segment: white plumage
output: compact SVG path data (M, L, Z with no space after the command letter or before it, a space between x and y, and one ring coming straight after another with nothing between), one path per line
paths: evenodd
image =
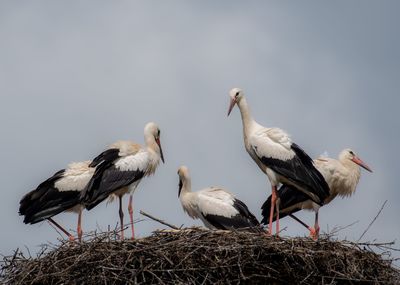
M184 190L182 190L180 197L181 202L184 210L193 218L202 218L203 213L205 215L211 214L212 215L221 215L230 218L240 213L239 211L233 207L233 202L235 198L233 194L222 188L216 187L209 187L196 192L187 192Z
M136 170L144 172L148 169L150 164L152 164L152 162L149 154L150 153L143 149L140 149L137 153L128 155L121 155L121 151L119 155L122 158L118 159L115 163L115 166L118 170L123 171L136 171Z
M53 185L60 191L80 191L84 190L86 186L92 177L95 169L88 166L92 161L85 161L81 162L74 162L69 164L64 173L62 178L58 179Z

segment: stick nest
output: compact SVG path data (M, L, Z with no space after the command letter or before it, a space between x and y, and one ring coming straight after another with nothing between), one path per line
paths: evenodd
M260 284L353 284L357 283L378 284L400 284L400 272L391 265L391 261L372 251L371 244L358 244L346 241L336 241L324 236L317 243L307 238L280 238L267 236L261 233L214 231L191 228L189 229L156 231L149 237L133 240L117 241L114 233L90 234L82 244L62 241L60 245L46 245L36 257L25 257L18 249L13 256L4 257L0 272L0 281L9 284L125 284L129 283L146 284L235 284L239 283Z

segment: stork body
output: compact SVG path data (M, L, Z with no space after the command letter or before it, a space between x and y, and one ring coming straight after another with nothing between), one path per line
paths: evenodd
M360 166L371 172L371 169L350 149L345 149L340 154L338 160L326 157L321 157L314 160L316 167L324 177L329 186L330 190L329 196L325 198L324 205L329 203L338 196L343 197L350 197L355 191L361 175ZM293 186L284 185L279 188L278 194L280 198L280 216L281 218L289 215L293 217L309 229L313 238L317 240L319 232L318 214L320 206L311 200L301 192L297 191ZM313 228L306 225L293 216L294 213L303 209L311 210L315 211L315 223ZM266 223L270 219L269 210L272 198L271 195L262 206L263 223ZM276 214L271 219L276 220Z
M296 186L296 189L302 192L317 204L322 205L329 193L329 188L323 177L314 166L311 158L296 144L292 142L288 134L279 128L266 128L257 123L252 117L247 103L242 90L238 88L234 88L230 92L231 101L228 112L228 117L235 104L238 105L242 118L244 143L246 150L262 171L268 176L272 189L272 201L270 209L271 217L269 224L269 230L272 234L272 217L275 205L277 215L276 232L279 233L279 205L276 204L277 198L277 186L281 183Z
M85 162L71 163L68 167L57 172L51 177L42 183L34 190L28 193L21 199L20 204L19 213L24 216L24 223L34 224L47 219L59 228L73 240L73 236L51 218L64 211L74 212L78 213L78 221L77 230L79 241L81 241L82 234L81 221L82 211L84 207L80 202L80 193L84 190L94 173L94 168L89 166L90 161L83 161Z
M160 141L160 131L158 127L155 123L147 123L144 129L145 147L130 141L119 141L111 145L107 150L103 152L94 159L91 166L97 168L86 189L82 194L82 199L85 205L86 209L90 210L107 198L113 199L113 197L118 197L119 201L119 211L121 231L121 239L124 239L123 221L122 198L125 194L130 193L128 209L130 215L130 219L132 232L132 238L134 238L133 211L132 196L142 178L154 174L159 163L160 159L164 162Z
M189 172L186 166L181 166L178 171L180 181L179 184L179 193L178 195L184 210L191 218L201 220L207 228L212 229L232 230L233 229L255 231L261 231L260 224L244 203L235 197L233 194L222 188L216 187L205 188L205 189L195 192L191 192L191 181Z

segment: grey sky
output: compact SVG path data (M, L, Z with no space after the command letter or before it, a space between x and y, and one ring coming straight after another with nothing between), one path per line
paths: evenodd
M228 92L233 86L244 89L255 119L265 126L277 126L287 130L295 141L314 157L326 151L335 158L342 148L351 147L374 169L373 175L363 171L358 190L351 199L338 199L320 211L321 230L360 221L353 226L340 232L340 238L357 239L368 225L385 200L389 200L383 212L366 236L365 240L391 241L400 237L398 200L400 195L396 180L398 173L399 108L400 72L399 1L221 1L217 3L192 1L3 1L0 5L0 99L2 198L0 202L0 252L7 255L13 249L26 245L35 251L38 245L47 241L56 241L58 235L48 224L24 225L17 212L19 199L56 171L66 166L69 162L91 159L109 144L120 139L128 139L143 143L143 126L149 121L157 122L162 130L161 137L166 163L160 166L154 177L142 181L134 197L136 219L141 209L179 225L201 225L184 215L177 197L178 187L177 167L185 163L191 171L194 190L213 185L223 186L238 195L260 219L260 207L270 192L270 183L244 150L240 117L236 108L227 119ZM102 204L83 215L83 230L114 227L118 221L117 204ZM138 236L145 236L162 225L146 220L135 225ZM285 234L302 236L308 233L286 218L281 224L288 227ZM55 219L69 228L75 229L77 216L70 214L61 214ZM314 217L310 212L299 216L311 223Z

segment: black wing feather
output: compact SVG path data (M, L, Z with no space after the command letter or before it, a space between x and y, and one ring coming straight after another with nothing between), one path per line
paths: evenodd
M63 177L65 170L63 169L54 174L54 175L42 183L34 190L26 194L20 201L19 214L24 216L24 223L28 223L33 224L39 222L56 215L79 204L79 191L60 191L54 187L54 183L59 179Z
M316 169L311 158L296 144L292 142L291 149L297 154L291 159L286 161L267 157L260 157L261 161L267 166L279 174L285 177L292 182L304 188L308 191L316 195L319 199L315 199L311 196L308 197L319 205L323 205L323 201L329 196L329 187L321 173Z
M97 192L101 185L105 171L112 166L113 162L119 158L119 149L115 148L111 148L104 151L92 160L92 163L88 166L92 167L96 167L95 171L93 175L85 189L81 193L81 197L80 195L81 200L86 206L94 202L98 198L99 194ZM100 200L96 205L105 199L107 196Z
M96 168L95 174L88 185L88 190L84 201L86 209L90 210L108 197L112 193L140 179L144 176L144 172L140 170L132 171L123 171L119 170L114 166L109 167L103 170L101 164L98 172Z
M118 157L119 159L119 149L115 148L111 148L104 151L101 154L94 158L89 166L91 167L95 167L101 163L104 163L109 164L116 160Z
M206 215L202 213L203 217L212 225L217 229L228 230L236 229L240 230L257 231L261 231L261 227L256 217L251 213L246 205L241 201L235 198L233 206L239 211L238 215L229 218L221 215L212 215L208 214Z

